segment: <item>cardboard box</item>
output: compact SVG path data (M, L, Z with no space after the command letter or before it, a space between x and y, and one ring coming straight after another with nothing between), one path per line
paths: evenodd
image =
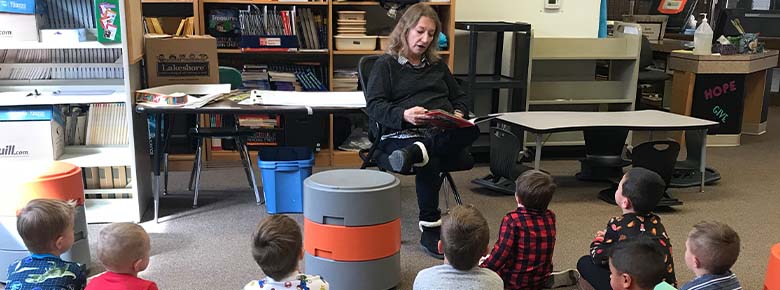
M29 14L5 13L0 12L0 41L39 41L39 34L38 30L48 26L47 15L45 2L40 2L40 5L35 5L34 12Z
M35 0L0 0L0 12L14 13L23 14L35 14Z
M210 36L195 35L184 37L172 37L168 35L146 35L145 40L145 51L148 80L148 86L153 87L172 84L219 84L219 75L216 39Z
M0 116L0 136L0 163L7 161L34 160L55 160L61 156L64 150L64 119L60 110L55 106L24 106L22 107L0 107Z

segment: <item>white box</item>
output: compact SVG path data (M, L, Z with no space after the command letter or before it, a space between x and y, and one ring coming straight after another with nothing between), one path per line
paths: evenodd
M56 106L28 106L26 107L8 107L0 108L0 132L4 132L0 136L0 163L7 161L34 160L57 160L64 152L64 120L62 114Z
M335 35L334 37L336 42L335 44L336 50L375 50L377 42L377 36L371 36L349 35Z
M44 29L40 30L40 42L46 42L68 43L81 42L86 41L86 31L83 27L79 29Z
M39 41L38 33L39 17L35 14L22 14L0 13L0 41Z

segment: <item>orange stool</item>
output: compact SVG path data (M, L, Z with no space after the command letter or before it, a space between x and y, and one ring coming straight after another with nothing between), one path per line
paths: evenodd
M87 229L84 202L84 195L81 168L65 162L34 162L14 163L9 166L3 165L0 169L1 183L7 188L0 197L0 225L9 231L0 231L0 265L7 265L18 259L25 257L29 254L21 238L15 230L10 231L10 229L16 229L16 218L18 211L32 199L55 199L75 202L74 243L70 250L61 256L65 260L72 261L88 265L90 261L90 255L87 237ZM0 281L5 281L7 272L1 271L0 276Z
M379 259L394 255L400 251L401 241L399 233L401 229L400 218L388 223L378 225L357 227L351 227L320 224L304 218L304 227L307 237L304 241L304 249L313 256L338 261L367 261Z
M763 290L780 290L780 243L773 245L770 251L770 256L767 268L766 276Z

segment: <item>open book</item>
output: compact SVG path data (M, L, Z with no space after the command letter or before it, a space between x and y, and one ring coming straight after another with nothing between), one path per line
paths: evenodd
M470 119L466 119L458 117L451 113L441 110L435 109L437 110L430 110L426 112L427 117L428 116L432 118L427 122L433 126L446 129L459 128L463 128L473 126L482 122L487 121L493 119L502 115L501 113L490 114Z

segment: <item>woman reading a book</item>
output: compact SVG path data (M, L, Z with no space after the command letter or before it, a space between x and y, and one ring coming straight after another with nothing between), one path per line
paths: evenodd
M438 114L444 112L460 118L468 114L467 97L459 87L446 64L438 56L438 37L441 30L441 24L437 14L430 6L419 3L408 8L389 37L390 43L387 53L379 58L372 68L365 92L369 117L383 126L383 132L372 132L372 136L381 136L377 149L390 153L389 160L395 172L410 172L413 167L416 174L416 187L419 210L419 222L422 233L420 242L426 252L442 260L443 256L438 250L438 242L440 237L441 215L438 205L439 201L438 193L442 183L441 170L439 160L448 160L456 158L479 136L479 129L475 126L448 129L433 126L434 114L428 111L438 110Z

